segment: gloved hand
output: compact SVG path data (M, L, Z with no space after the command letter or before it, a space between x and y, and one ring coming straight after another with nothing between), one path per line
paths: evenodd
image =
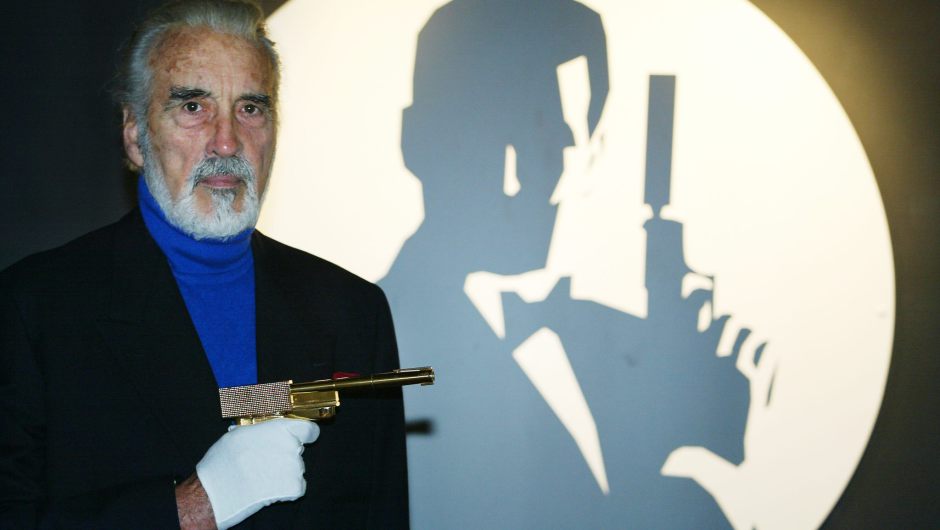
M196 472L212 506L218 528L223 530L235 525L264 507L279 501L294 500L304 495L306 486L302 456L305 444L315 441L319 433L319 428L315 423L303 420L285 419L276 419L257 424L232 428L213 444L196 467Z

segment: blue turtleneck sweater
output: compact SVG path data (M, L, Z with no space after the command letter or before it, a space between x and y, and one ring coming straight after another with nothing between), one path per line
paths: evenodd
M250 245L252 229L248 229L227 240L209 239L195 240L169 223L141 176L138 185L138 201L145 225L167 258L218 384L222 387L253 384L257 382L254 263Z

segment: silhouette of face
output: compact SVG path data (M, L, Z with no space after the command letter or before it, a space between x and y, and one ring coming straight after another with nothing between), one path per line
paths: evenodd
M423 182L426 219L420 231L432 234L441 248L449 242L446 258L466 271L479 270L511 274L544 267L555 221L556 208L549 202L563 170L563 149L573 144L573 135L565 121L559 84L559 66L583 56L590 74L587 118L589 135L596 125L608 90L604 31L598 15L578 2L566 0L526 0L518 2L479 2L475 0L454 0L437 10L419 34L415 64L412 106L404 110L402 148L406 166ZM508 151L516 161L509 169L518 180L518 188L504 188Z
M525 79L520 74L508 79L483 80L486 89L481 92L475 87L457 87L446 92L447 98L418 99L421 87L416 87L415 105L405 110L403 122L403 151L407 167L422 180L425 202L425 230L445 234L453 243L447 255L467 270L486 270L503 274L519 273L544 266L557 210L549 201L563 171L563 149L573 144L572 134L563 117L555 71L551 67L549 74ZM515 174L520 187L507 193L504 186L507 170ZM507 168L507 151L515 154L515 166Z

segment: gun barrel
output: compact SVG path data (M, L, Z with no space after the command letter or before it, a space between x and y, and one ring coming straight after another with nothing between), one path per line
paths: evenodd
M304 383L290 384L290 392L301 392L360 389L379 388L417 384L430 385L434 383L435 375L432 367L401 369L388 372L364 376L316 381Z
M658 216L662 208L670 203L671 172L672 167L676 80L675 75L651 75L649 79L649 95L645 187L644 193L645 201L652 208L654 217Z

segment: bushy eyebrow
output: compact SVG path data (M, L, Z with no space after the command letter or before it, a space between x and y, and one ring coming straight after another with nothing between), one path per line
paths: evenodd
M256 104L261 105L265 107L270 108L272 103L272 99L270 95L264 94L248 93L250 94L244 94L239 98L242 100L249 101Z
M196 87L178 86L171 86L169 93L169 99L166 107L167 109L182 101L187 101L192 99L211 98L213 95L210 91ZM241 95L238 99L251 102L269 109L272 108L273 99L270 95L262 93L247 93Z
M173 101L195 99L200 98L211 97L211 92L203 89L191 87L174 86L170 88L170 100Z

